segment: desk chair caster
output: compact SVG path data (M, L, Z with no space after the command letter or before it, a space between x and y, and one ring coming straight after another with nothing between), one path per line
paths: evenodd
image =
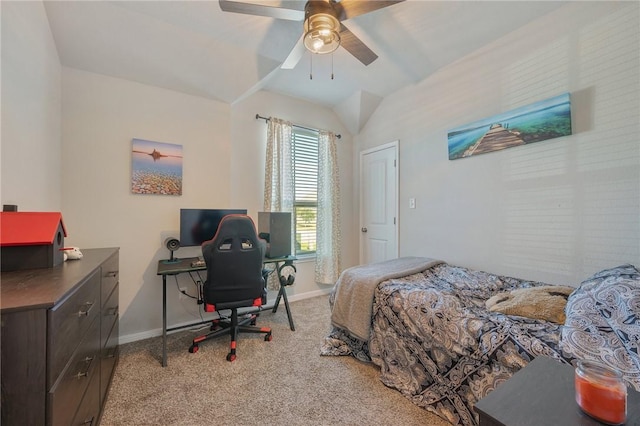
M236 353L235 345L235 341L233 341L231 345L231 348L229 353L227 354L226 359L227 361L232 362L237 358ZM266 341L272 341L272 335L270 330L265 336L264 339Z

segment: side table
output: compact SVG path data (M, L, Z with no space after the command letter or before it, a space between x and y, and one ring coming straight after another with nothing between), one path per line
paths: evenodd
M546 357L538 357L514 375L510 379L477 403L475 409L479 416L479 426L529 426L552 425L575 426L602 426L600 422L583 413L575 401L574 376L574 367ZM640 426L640 393L628 387L627 406L627 419L626 426Z

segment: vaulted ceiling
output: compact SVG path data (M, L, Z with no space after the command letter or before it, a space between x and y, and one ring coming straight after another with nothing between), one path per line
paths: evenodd
M418 83L439 69L541 16L561 6L564 2L532 1L438 1L408 0L342 22L379 57L367 67L342 48L329 55L313 55L306 51L294 69L281 69L282 65L302 34L302 22L227 12L222 11L217 0L206 1L45 1L45 8L62 65L69 67L152 85L234 104L261 89L310 101L333 109L352 134L358 133L383 98L404 87ZM247 3L269 4L282 3L291 8L304 9L304 1L283 1L237 0Z

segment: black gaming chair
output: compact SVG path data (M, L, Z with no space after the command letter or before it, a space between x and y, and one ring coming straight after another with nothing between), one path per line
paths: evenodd
M266 327L255 327L246 324L255 324L257 313L266 302L266 289L262 266L264 251L264 246L258 238L252 219L245 215L226 215L220 222L216 235L202 245L202 252L207 268L207 276L203 288L205 311L210 312L231 309L231 321L219 322L215 320L210 333L193 339L189 352L194 353L198 351L200 342L223 335L231 334L230 352L227 356L228 362L236 359L236 339L239 332L265 333L265 341L270 341L272 337L271 329ZM244 319L238 321L238 307L256 307ZM216 329L219 324L223 329Z

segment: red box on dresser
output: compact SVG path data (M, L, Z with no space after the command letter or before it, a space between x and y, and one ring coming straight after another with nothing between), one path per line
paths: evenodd
M0 262L2 271L7 271L53 267L63 262L64 237L67 235L61 213L57 212L0 212Z

